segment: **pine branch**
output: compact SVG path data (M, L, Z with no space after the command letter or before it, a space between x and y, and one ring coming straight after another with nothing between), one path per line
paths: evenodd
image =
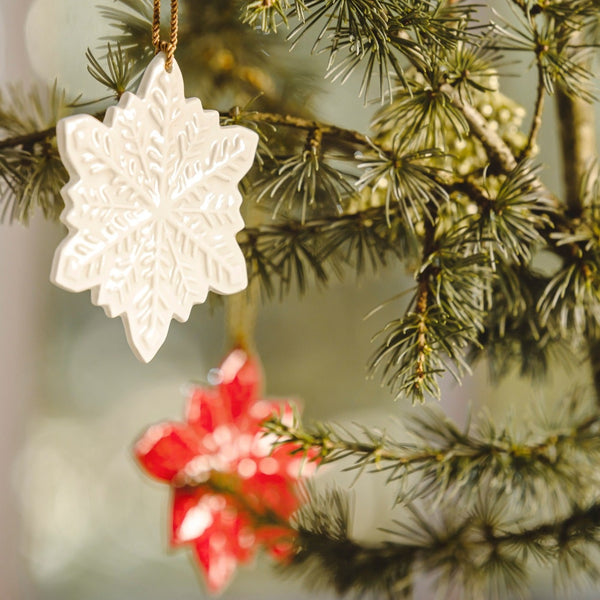
M507 375L519 372L521 376L530 378L537 382L541 382L551 366L555 364L562 364L574 368L579 360L572 347L569 340L556 331L555 323L543 323L538 307L540 298L548 284L548 277L538 273L529 266L511 264L502 259L496 261L495 279L491 307L486 317L485 329L479 337L480 347L474 346L470 352L470 362L473 363L485 356L492 381L496 382Z
M43 130L15 136L0 139L0 150L9 149L16 149L23 148L29 150L37 143L48 141L56 137L56 126L52 126Z
M390 2L382 0L316 0L305 5L297 1L286 17L297 16L297 23L289 37L295 42L309 32L315 32L314 53L324 46L330 57L326 76L344 82L357 68L362 67L363 71L360 94L366 97L373 80L378 80L380 99L384 96L385 90L392 91L392 77L398 77L402 82L406 81L402 57L412 64L427 65L429 57L422 52L422 46L428 46L434 51L453 48L459 41L469 37L466 25L472 17L475 8L467 4L456 7L449 3L409 2ZM276 28L266 13L274 14L289 6L290 1L269 3L249 1L244 2L245 21L255 24L261 23L262 31L269 32Z
M476 248L475 240L461 221L446 231L440 231L426 221L421 265L416 275L417 289L404 316L389 323L381 333L382 341L370 360L369 368L372 373L381 367L384 380L398 397L406 392L414 401L423 401L427 397L440 398L438 378L448 370L458 382L464 372L471 370L465 358L469 347L478 343L478 332L483 330L486 304L490 291L492 270L489 256ZM432 208L433 224L437 214Z
M541 495L557 503L560 496L574 502L589 482L600 456L600 415L572 401L563 412L555 412L551 423L537 431L530 431L527 435L512 433L505 427L498 428L490 419L482 419L476 427L461 430L435 407L425 407L412 415L403 423L414 442L397 442L385 433L357 427L353 430L322 424L310 429L303 429L297 418L293 424L286 424L274 417L265 424L266 430L276 435L281 443L293 442L298 445L298 453L318 457L322 464L342 461L347 470L357 470L359 475L369 468L371 473L379 472L387 474L387 482L399 484L398 499L404 502L425 497L436 506L446 499L458 497L465 508L477 500L482 486L494 486L489 495L497 498L510 493L515 500L525 503Z
M253 27L259 27L263 32L272 33L276 33L281 23L288 27L288 20L287 13L292 7L298 19L304 20L304 15L307 8L306 4L301 0L250 0L243 9L242 21Z
M0 203L2 207L1 220L8 216L11 221L16 220L27 223L34 207L39 206L46 217L57 219L63 205L59 192L66 179L66 172L59 158L55 138L55 125L58 119L68 112L69 103L64 92L56 84L50 88L33 87L27 92L17 87L8 87L0 99Z
M221 113L221 119L227 122L238 122L244 120L308 131L319 131L321 135L363 147L367 147L374 142L367 136L356 131L292 115L288 115L257 111L249 111L243 110L239 107L235 107L228 111ZM30 133L0 139L0 149L17 147L25 145L30 146L35 143L55 137L57 128L53 126L40 131L34 131ZM93 115L100 120L104 118L104 112L99 112Z
M263 292L268 297L275 295L274 279L279 281L279 296L284 297L296 286L300 293L306 291L310 274L316 282L327 283L332 274L339 275L341 266L350 266L359 276L368 268L375 270L387 266L389 257L403 259L414 254L414 240L402 217L400 208L395 208L389 213L383 206L370 208L354 213L322 219L315 219L304 222L288 220L246 229L238 234L238 239L246 257L250 278L259 278Z
M332 586L338 593L383 594L390 598L407 598L411 595L413 575L430 574L436 578L436 587L441 590L457 585L463 598L485 598L498 599L510 596L525 597L531 566L529 557L533 556L539 564L565 570L572 580L574 568L596 579L599 573L596 554L600 548L600 503L573 505L566 514L540 523L516 525L504 522L501 509L483 504L468 513L457 511L450 517L453 521L437 524L413 507L411 520L396 521L396 529L388 533L401 537L399 541L388 540L378 545L367 545L352 539L348 533L348 508L340 494L330 493L319 498L301 512L298 526L299 538L296 543L296 555L286 571L307 577L314 586Z

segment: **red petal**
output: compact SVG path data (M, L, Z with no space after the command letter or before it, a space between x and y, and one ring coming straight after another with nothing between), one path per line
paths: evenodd
M194 548L197 559L204 572L208 589L213 593L222 591L230 580L238 563L247 562L253 554L256 543L256 538L253 532L249 529L247 518L236 510L233 505L229 505L223 510L213 513L213 522L203 535L194 541Z
M188 402L186 410L186 421L200 433L213 432L218 426L247 420L250 408L258 399L262 380L260 368L256 360L250 357L242 350L236 349L227 356L219 368L221 380L216 389L204 388L199 388L194 391Z
M134 448L135 455L139 462L150 474L159 479L170 482L180 470L184 468L188 462L198 455L200 446L198 437L186 424L164 422L150 427L137 442Z
M185 415L186 421L201 435L214 431L219 425L229 423L231 419L229 408L224 403L217 390L202 388L196 388L188 400Z
M209 592L215 594L222 592L230 581L237 567L237 560L233 554L225 550L218 552L211 551L209 547L205 544L195 544L195 553L199 564L204 572L206 584Z
M294 540L298 534L292 527L262 527L256 534L259 542L265 545L272 557L281 562L287 561L292 556L294 549Z
M253 478L242 482L242 493L245 499L257 512L261 513L267 510L273 511L283 519L286 520L296 511L299 505L299 501L295 491L295 482L291 482L283 476L275 475L265 475L257 473Z
M246 415L251 405L257 401L261 392L262 380L262 373L258 362L239 348L229 354L220 366L221 380L219 387L219 392L223 400L229 408L232 420L236 421L242 416Z
M206 488L200 487L194 488L178 488L174 489L172 504L172 525L170 542L172 546L177 546L189 543L193 538L189 536L190 524L187 525L187 530L182 531L182 524L185 522L189 512L197 508L203 496L209 493Z
M258 422L262 422L275 415L279 415L281 413L282 407L281 403L275 400L259 400L249 408L249 415Z

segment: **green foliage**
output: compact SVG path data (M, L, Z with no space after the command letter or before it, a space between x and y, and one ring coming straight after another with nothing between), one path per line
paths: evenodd
M496 255L500 254L503 260L514 263L529 264L535 251L543 244L543 237L540 232L552 224L547 214L549 203L547 198L536 188L538 179L539 170L526 163L522 163L503 180L497 192L491 193L469 226L470 230L466 235L475 237L477 246L487 251L494 266L496 261Z
M474 8L466 4L457 7L448 2L369 0L315 0L304 5L297 1L289 16L295 16L298 22L291 32L289 38L296 41L309 32L314 33L313 51L319 50L324 46L330 57L327 74L331 79L345 82L359 66L363 69L361 95L367 96L373 79L377 79L379 84L379 97L383 96L385 90L392 91L392 79L396 76L404 81L403 57L412 63L423 65L429 63L429 57L421 51L424 46L435 50L452 48L466 36L464 25L471 15ZM271 6L266 10L264 2L244 2L245 20L254 24L261 23L263 32L274 30L271 18L266 18L267 13L282 12L290 2L267 3Z
M342 492L313 493L310 503L300 512L296 524L299 534L292 570L309 577L313 585L332 585L338 592L383 593L393 598L409 597L415 574L425 572L435 575L440 591L458 583L462 598L501 598L523 595L534 561L567 573L572 581L576 570L596 574L596 564L590 553L598 551L600 516L594 493L600 456L599 417L595 406L573 399L541 415L530 415L500 427L490 417L481 416L479 424L460 429L435 408L425 407L409 416L404 424L413 441L396 442L391 436L365 427L349 429L322 424L305 431L297 420L289 425L274 417L265 426L282 441L297 444L299 454L306 453L325 463L340 462L346 469L385 477L388 486L396 487L399 517L380 544L366 544L349 536L350 510ZM544 507L537 503L543 496Z
M573 43L573 36L584 28L587 20L586 11L574 11L568 16L564 10L555 10L552 18L547 18L547 12L542 11L536 16L533 10L527 9L520 25L515 26L507 22L497 28L503 39L506 49L533 53L542 74L542 81L548 93L553 94L557 85L572 95L585 97L589 102L594 98L590 90L592 74L588 66L591 51L585 44ZM559 3L548 3L556 9Z
M489 491L489 499L495 502L508 496L522 503L534 502L539 496L557 504L576 502L589 481L596 481L595 469L600 459L600 417L592 404L574 396L562 405L553 406L546 415L529 413L529 420L520 419L500 426L490 417L482 415L476 425L469 424L462 430L434 406L419 407L401 422L408 435L408 441L396 441L387 433L359 426L348 428L320 423L309 429L304 429L297 417L291 425L273 417L265 425L266 429L277 436L281 443L292 442L298 446L297 452L311 456L325 464L340 461L347 470L356 470L358 475L366 472L383 474L388 484L396 486L398 503L404 504L426 498L435 505L443 504L449 498L460 497L463 507L476 506L482 488Z
M431 506L427 511L409 507L406 515L390 532L390 539L380 544L367 544L358 542L349 536L347 523L348 505L341 493L331 492L327 495L315 496L299 516L297 549L293 561L287 568L288 572L304 576L312 587L332 587L340 594L353 593L361 597L411 598L415 577L423 573L433 576L433 586L442 593L454 589L465 599L488 598L492 600L526 597L533 559L540 566L555 569L559 584L561 576L569 581L586 576L592 580L597 580L597 568L594 558L600 547L600 506L593 502L574 504L571 509L556 517L531 523L521 517L519 525L507 515L506 505L481 502L472 508L446 506L441 516L434 518Z
M131 89L136 82L138 73L135 67L135 63L131 56L123 51L119 43L115 48L108 43L105 57L106 67L95 57L92 51L88 49L85 56L88 60L88 71L93 78L113 92L115 96L118 100L126 90Z
M270 210L272 222L264 222L263 212L250 211L251 226L241 236L251 277L259 277L266 297L306 290L312 280L323 285L352 268L357 274L386 265L392 257L416 263L417 294L405 315L390 322L370 363L397 394L419 399L439 395L438 377L448 370L460 379L483 342L489 357L509 348L506 363L528 345L541 351L529 353L533 370L542 371L553 344L595 328L599 317L596 243L584 237L594 228L592 216L566 223L531 162L517 160L526 147L535 150L535 129L528 137L519 131L521 109L498 91L497 70L501 64L500 47L531 52L541 74L540 84L551 90L556 83L576 93L579 71L589 74L578 35L597 14L589 4L578 2L573 13L562 10L561 3L515 3L522 16L518 25L478 29L473 6L444 2L319 0L286 2L244 2L240 22L237 2L209 2L198 12L188 3L182 3L182 35L177 57L186 72L199 72L203 99L243 100L243 107L224 113L222 122L242 124L259 132L258 167L242 185L249 198ZM315 31L316 45L330 52L330 74L344 77L361 64L365 92L375 74L381 83L397 78L389 89L390 103L374 120L375 137L292 116L261 112L257 103L286 107L279 61L264 62L264 52L272 52L281 42L248 29L241 21L265 32L294 19L291 39ZM89 72L117 97L133 85L153 51L150 44L152 8L150 0L122 0L100 10L116 31L101 60L88 51ZM29 168L34 177L22 177L27 157L19 144L7 141L0 164L4 174L4 203L16 217L28 215L30 184L47 211L57 213L61 206L56 193L65 177L55 169L55 154ZM546 283L544 291L515 287L538 284L522 275L541 248L558 255L563 265ZM250 109L247 104L258 90L264 94ZM505 153L499 173L495 151Z
M280 22L288 25L287 12L293 6L299 19L303 19L306 6L302 0L255 0L250 2L245 6L242 21L267 33L277 32Z
M234 105L246 106L252 101L257 108L304 114L314 88L308 73L300 61L285 55L283 43L275 37L265 36L251 29L240 20L240 4L238 0L206 0L199 11L196 0L180 0L180 34L175 58L186 77L186 94L200 97L207 107L227 109ZM118 0L116 5L101 5L100 14L109 21L115 33L109 41L120 44L123 52L133 60L137 75L143 70L154 54L151 42L152 16L152 0ZM165 20L164 40L168 35ZM269 3L272 8L282 3Z
M153 13L152 8L152 2L145 0L119 0L117 7L113 5L104 5L100 7L100 15L110 23L112 29L116 30L117 34L110 36L110 40L118 44L120 50L127 53L131 57L136 73L141 73L146 65L150 60L154 52L152 47L150 34L152 26Z
M406 224L397 211L388 214L378 207L366 210L336 218L335 222L325 219L303 222L281 222L254 228L247 228L240 234L239 239L246 258L251 277L259 280L265 297L270 298L277 295L282 299L293 290L304 293L311 281L325 285L333 275L340 276L344 267L348 267L360 275L368 269L377 272L388 264L391 259L405 258L415 254L413 239L406 230Z
M391 321L381 333L382 343L370 360L369 368L372 373L381 367L384 383L390 387L397 399L405 395L421 402L430 397L439 398L441 392L437 378L448 369L452 370L458 379L460 371L453 370L453 364L457 363L460 368L466 366L463 356L473 337L471 331L458 322L449 318L437 305L424 310L411 310L401 319Z
M317 130L309 132L303 149L286 158L274 161L274 167L268 170L256 185L256 203L267 200L274 204L273 217L277 217L283 207L286 213L299 219L303 224L306 220L308 210L314 216L331 214L341 216L349 199L357 193L354 184L355 177L329 164L328 159L322 148L321 133Z
M468 133L469 127L462 113L452 102L448 95L442 91L442 87L448 81L448 72L437 65L431 69L427 69L422 72L415 72L413 77L407 79L407 87L402 87L394 93L394 99L390 106L383 110L374 124L379 130L383 126L387 132L394 132L394 136L402 139L418 148L431 147L445 150L448 128L453 129L456 136L461 139Z
M547 323L543 324L538 307L538 302L548 283L548 279L527 267L517 268L500 260L496 262L495 279L491 307L486 318L485 328L479 337L479 345L471 348L471 363L484 356L487 360L494 382L518 370L520 374L541 381L552 364L574 364L574 356L567 340L562 339L560 333Z
M59 157L55 139L55 126L58 119L67 114L68 106L65 93L56 84L51 88L34 88L27 92L18 87L8 88L0 97L0 207L2 219L16 220L27 223L35 208L40 207L47 218L57 219L63 207L60 190L66 181L66 172Z
M358 155L362 162L358 166L365 171L357 183L358 189L371 188L384 182L386 209L389 213L393 204L397 203L407 224L412 227L424 218L431 221L433 217L432 211L449 198L447 192L436 178L437 168L432 164L430 159L440 157L442 152L434 148L412 151L407 149L407 143L398 135L394 139L390 150L372 145L369 152Z
M470 370L466 357L470 347L478 343L478 334L484 327L485 306L491 280L491 272L484 254L471 252L469 243L462 240L463 232L449 232L438 239L435 247L424 261L423 265L417 276L418 290L404 317L390 322L379 336L382 341L372 357L369 366L371 373L381 368L385 382L399 398L406 394L414 400L423 401L428 397L440 398L438 377L448 370L459 382L463 373Z

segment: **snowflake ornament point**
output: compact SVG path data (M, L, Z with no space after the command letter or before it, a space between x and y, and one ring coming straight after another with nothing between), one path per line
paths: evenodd
M60 154L71 178L61 191L66 204L61 218L70 232L56 251L51 276L53 283L69 291L80 292L90 288L93 303L102 306L109 317L121 316L130 346L140 361L149 362L165 340L172 317L182 322L188 319L192 306L205 301L209 291L225 294L237 293L248 286L246 262L234 235L245 226L239 211L242 200L237 185L252 165L258 141L257 133L240 126L220 127L218 112L203 109L199 99L185 99L182 75L175 61L170 72L165 70L165 55L161 53L155 57L146 70L137 94L124 93L117 106L108 109L103 123L88 115L71 116L57 123L57 138Z

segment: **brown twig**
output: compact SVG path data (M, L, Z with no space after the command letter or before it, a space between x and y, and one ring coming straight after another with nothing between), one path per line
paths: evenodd
M29 147L37 143L43 142L56 135L56 127L53 126L46 129L3 139L0 140L0 150L5 148Z
M556 94L556 98L560 127L563 170L563 178L565 186L566 202L571 217L578 217L584 209L583 200L586 191L582 189L586 176L586 172L592 162L597 156L597 145L595 125L595 111L593 105L580 98L569 95L563 89L559 88ZM587 342L593 380L595 387L597 400L600 404L600 338L590 332Z
M542 123L542 117L544 106L544 101L546 93L545 89L543 68L538 59L538 64L537 68L538 72L538 79L537 90L534 113L531 126L526 145L520 155L519 159L524 160L530 158L536 145L537 139Z
M356 131L318 122L313 120L288 115L284 115L273 113L254 111L250 111L242 113L248 119L274 125L276 125L310 131L319 131L322 136L335 138L342 141L357 145L372 145L373 143L369 137ZM231 112L232 116L240 113Z
M572 216L578 216L582 210L581 187L585 177L586 170L597 155L595 128L594 106L577 97L569 96L565 91L558 89L556 93L556 99L559 118L562 154L563 178L565 186L565 193L567 206Z
M517 165L517 161L511 149L497 132L490 127L486 119L471 105L463 101L458 91L449 84L443 84L440 89L462 113L468 123L473 134L480 140L486 151L493 167L506 174L514 170Z

